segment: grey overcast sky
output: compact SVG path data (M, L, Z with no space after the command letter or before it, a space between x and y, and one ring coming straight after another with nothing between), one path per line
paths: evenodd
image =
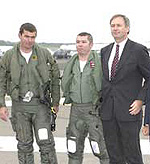
M112 16L119 13L124 14L129 18L131 23L131 27L129 37L134 40L141 43L150 41L150 4L149 0L0 0L0 40L11 41L19 41L18 36L18 32L21 24L28 22L33 23L37 27L38 33L36 41L40 42L63 43L61 42L70 43L74 43L76 39L76 35L80 32L84 31L89 32L93 35L94 41L96 43L108 43L113 41L110 31L109 21Z

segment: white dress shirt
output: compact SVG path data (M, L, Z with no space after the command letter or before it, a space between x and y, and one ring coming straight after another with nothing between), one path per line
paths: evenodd
M111 52L110 57L108 62L109 74L109 80L111 76L111 69L114 57L115 57L116 49L116 47L117 43L115 42ZM127 37L125 40L118 44L119 46L119 59L120 59L125 45L128 39Z

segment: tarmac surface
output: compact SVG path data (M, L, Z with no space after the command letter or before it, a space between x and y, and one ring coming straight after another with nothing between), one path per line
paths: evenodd
M55 138L62 138L64 139L63 142L65 141L65 130L67 126L69 117L70 107L71 106L66 106L60 105L60 109L58 114L56 122L57 124L56 131L53 133ZM2 148L0 144L0 164L18 164L17 155L17 151L3 151L1 150ZM0 137L4 137L2 142L6 141L5 140L8 136L15 137L15 135L11 128L11 126L10 121L6 122L0 120ZM84 152L84 159L83 164L99 164L99 160L91 153ZM67 164L67 160L68 160L67 156L67 152L65 151L60 152L59 150L58 152L56 147L58 162L60 164ZM144 154L143 156L144 160L144 164L150 164L150 154ZM40 164L40 157L38 151L35 151L35 164ZM57 139L56 141L56 145L59 147L64 147L62 146L66 143L60 143L60 145L57 145ZM141 139L147 140L148 141L148 139L147 137L143 137L141 133ZM11 145L11 141L7 141L10 142ZM148 145L149 143L149 141L148 143L147 141ZM150 148L150 146L149 144L149 148Z
M59 144L61 145L57 145L57 143L55 144L59 147L58 148L64 147L62 146L65 145L65 133L69 118L70 106L63 106L61 103L60 105L60 109L57 117L56 124L57 122L56 131L53 133L56 140L54 141L57 142L57 139L61 139L62 143ZM4 151L2 145L0 144L0 164L18 164L17 156L17 152L16 150L12 151ZM9 137L15 138L15 134L12 130L10 122L11 121L5 122L1 120L0 121L0 143L2 143ZM84 153L84 157L83 164L99 164L99 160L90 152L88 151ZM60 164L67 164L68 159L67 156L67 152L65 151L58 151L58 149L56 147L58 162ZM150 153L145 153L143 154L144 164L150 164ZM38 151L35 151L35 164L40 164L40 157ZM150 142L148 141L148 137L144 137L141 133L140 135L142 140L146 141L147 145L145 146L146 150L148 145L149 150L150 148ZM11 147L12 145L11 139L10 141L9 139L7 144ZM61 64L58 65L63 69ZM15 142L15 140L13 144L17 144ZM9 111L10 109L12 107L9 107ZM64 62L66 62L65 59ZM65 150L65 149L66 148L62 149ZM134 152L133 153L134 155Z

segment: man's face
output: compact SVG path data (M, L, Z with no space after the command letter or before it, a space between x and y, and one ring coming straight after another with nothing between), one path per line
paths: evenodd
M31 32L24 30L25 31L21 34L23 35L19 34L19 35L21 46L21 48L27 50L31 50L33 45L35 44L36 32Z
M120 42L127 38L128 33L129 31L129 27L126 27L125 24L124 19L121 17L116 17L118 18L114 18L111 23L111 30L112 36L113 36L115 40Z
M93 45L93 43L89 43L91 42L88 40L88 36L77 36L76 42L76 46L78 54L81 55L88 55L89 54L91 49Z

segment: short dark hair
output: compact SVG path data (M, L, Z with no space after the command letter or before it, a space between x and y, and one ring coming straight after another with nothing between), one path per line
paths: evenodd
M22 34L24 31L25 30L31 32L36 32L36 36L37 34L37 30L35 26L33 24L29 23L26 23L22 24L20 28L19 32L22 36Z
M86 32L82 32L77 35L78 36L88 36L88 39L90 43L93 43L93 38L91 34Z
M110 25L112 21L112 20L118 17L122 17L125 23L125 25L127 28L128 26L130 31L130 22L129 18L124 15L120 14L117 14L113 16L110 20Z

